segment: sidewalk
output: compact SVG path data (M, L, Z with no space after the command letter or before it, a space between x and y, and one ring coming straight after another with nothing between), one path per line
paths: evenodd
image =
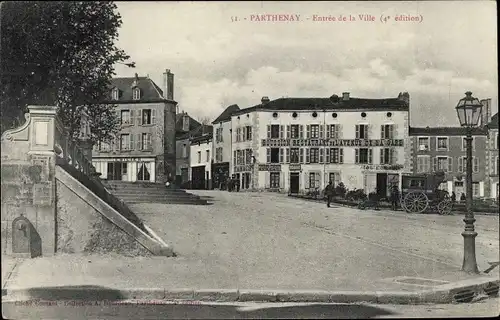
M478 292L491 282L499 283L498 270L492 273L473 276L465 274L457 270L435 266L426 272L417 266L419 275L411 274L405 279L395 267L387 266L392 277L381 278L379 272L372 271L371 267L352 264L352 269L340 272L333 270L328 274L318 273L313 270L305 271L303 276L292 273L273 272L269 270L267 274L246 272L239 274L237 270L231 270L230 266L219 264L215 261L205 261L183 258L148 257L134 258L117 256L83 255L60 255L48 258L26 259L18 265L7 286L7 296L2 298L18 300L37 299L47 300L62 299L118 300L123 299L173 299L235 301L306 301L396 303L443 303L453 301L455 294L467 287Z

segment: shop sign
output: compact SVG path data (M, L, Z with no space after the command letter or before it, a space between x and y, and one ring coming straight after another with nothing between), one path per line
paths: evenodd
M393 164L391 165L388 164L384 165L363 165L362 168L364 170L399 170L403 169L403 165L397 164Z
M279 164L259 164L259 171L268 171L272 172L281 171L281 165Z
M351 147L400 147L404 146L404 139L332 139L262 139L262 147L293 147L314 146L319 147L323 146L340 147L344 146Z
M289 171L301 171L301 164L289 164Z
M234 172L248 172L252 171L252 165L238 165L234 167Z

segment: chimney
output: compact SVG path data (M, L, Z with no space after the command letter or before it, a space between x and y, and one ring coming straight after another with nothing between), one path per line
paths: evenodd
M491 120L491 98L486 99L480 100L480 102L484 107L482 114L481 125L482 126L486 126Z
M165 99L174 100L174 75L175 74L171 73L170 69L166 69L164 73L163 74L163 85L164 97Z
M190 125L189 120L190 120L188 115L189 114L185 113L183 115L183 121L182 119L183 126L182 124L183 131L189 131Z
M343 92L342 95L342 100L344 101L348 101L349 99L349 92Z
M398 96L398 99L404 101L409 105L409 99L410 101L409 93L407 92L400 93L402 92L400 92Z
M270 100L268 96L263 96L261 100L261 104L263 105L269 103Z

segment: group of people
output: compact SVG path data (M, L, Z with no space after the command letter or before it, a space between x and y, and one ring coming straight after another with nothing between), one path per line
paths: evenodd
M220 186L220 190L227 190L230 192L235 192L233 191L239 192L240 190L240 184L238 179L232 178L226 178L225 181L221 182Z

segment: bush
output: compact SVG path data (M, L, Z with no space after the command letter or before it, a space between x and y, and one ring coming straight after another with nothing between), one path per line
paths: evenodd
M366 200L367 198L367 196L363 189L353 189L355 190L348 191L345 196L345 199L350 200L357 201L362 200Z
M334 188L334 191L336 196L345 197L347 191L345 186L342 181Z

